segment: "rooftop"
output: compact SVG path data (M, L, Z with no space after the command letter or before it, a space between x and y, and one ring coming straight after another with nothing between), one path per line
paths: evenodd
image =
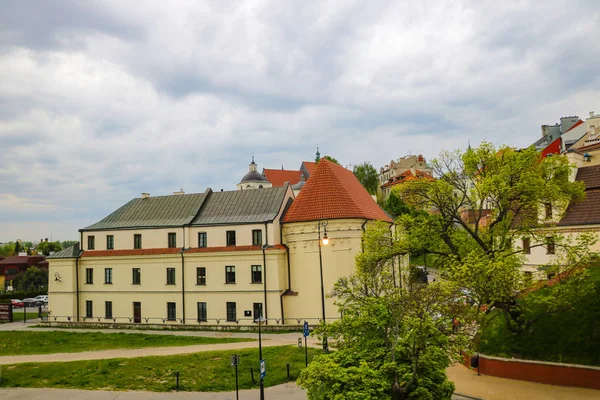
M371 197L351 171L325 159L321 159L303 188L286 213L283 219L283 223L310 221L330 219L357 218L392 222L392 220Z
M584 182L586 186L585 192L586 196L582 201L570 204L566 211L565 215L558 224L558 226L586 225L595 224L600 224L600 165L578 168L576 180Z
M291 185L298 183L300 181L301 171L299 170L270 169L269 169L263 169L263 174L266 178L267 181L271 182L273 187L278 187L283 186L287 181Z

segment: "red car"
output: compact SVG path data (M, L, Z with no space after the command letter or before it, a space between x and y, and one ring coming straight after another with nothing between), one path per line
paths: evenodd
M14 308L17 308L24 307L24 302L18 299L11 299L11 303Z

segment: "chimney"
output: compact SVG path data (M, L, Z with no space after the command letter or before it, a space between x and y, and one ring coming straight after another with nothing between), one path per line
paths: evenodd
M150 193L146 193L145 192L141 193L141 195L143 199L148 198L150 197Z
M415 165L411 166L411 170L410 170L412 175L415 176L416 176L416 170L414 166Z
M589 114L589 118L594 118L595 114L595 113L594 111L590 111Z
M173 192L173 195L182 195L186 193L184 191L182 187L180 190L180 191Z

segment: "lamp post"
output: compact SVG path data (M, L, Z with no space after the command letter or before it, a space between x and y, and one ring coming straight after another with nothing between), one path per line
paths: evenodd
M262 316L262 308L261 306L260 312L260 316L255 321L257 322L258 326L259 349L259 365L261 364L263 359L262 356L262 350L261 329L261 322L265 320ZM260 400L264 400L264 382L262 372L260 375Z
M323 323L326 323L325 300L323 270L322 253L321 249L322 245L329 245L329 239L327 235L327 229L328 221L319 221L317 225L318 231L319 260L320 266L321 295L322 311L322 317ZM323 339L323 351L328 352L327 336L325 335ZM321 227L323 227L324 233L322 240L321 238Z

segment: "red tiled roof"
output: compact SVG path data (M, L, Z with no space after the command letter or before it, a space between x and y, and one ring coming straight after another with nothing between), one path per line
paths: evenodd
M26 265L30 266L44 261L46 257L42 256L10 256L0 261L0 265Z
M289 182L290 185L292 185L299 182L300 180L301 171L290 170L268 169L263 169L263 175L266 177L267 181L271 182L273 187L280 187L284 186L285 182Z
M313 221L330 219L357 218L392 222L391 218L377 205L352 172L326 159L321 159L314 172L290 207L283 219L283 223L307 221Z
M578 120L578 122L574 124L571 128L568 129L565 133L570 131L571 130L584 123L582 120Z
M157 255L167 255L178 254L181 252L181 248L155 248L153 249L136 249L114 250L88 250L83 252L82 257L101 257L124 256ZM263 248L259 245L250 245L246 246L228 246L218 247L192 248L185 251L185 253L201 253L224 252L249 251L259 251ZM275 245L267 248L266 250L283 250L286 248L281 245Z
M411 170L408 170L391 179L393 181L388 181L380 187L388 187L396 185L404 182L417 180L422 179L431 181L436 180L432 176L425 172L419 170L415 170L416 176L412 174Z
M600 149L600 143L596 143L581 147L575 150L580 153L584 153L588 151L591 151Z
M236 246L214 247L196 248L192 248L186 251L186 253L200 253L223 252L248 251L258 251L262 249L262 246L258 245L248 245L244 246ZM274 245L269 247L265 250L285 250L285 247L281 245Z
M581 201L570 204L567 209L564 216L558 224L560 226L584 225L595 224L600 224L600 165L584 167L578 169L576 177L576 181L581 181L585 183L585 198Z
M84 251L81 257L98 257L121 256L128 256L151 255L162 255L177 254L181 252L181 248L156 248L152 249L137 249L115 250L88 250Z
M310 175L312 176L316 169L318 163L314 162L303 161L303 163L307 170ZM306 177L307 179L309 178L307 177Z
M559 137L542 150L541 155L542 159L543 158L550 154L560 154L561 150L561 138Z

